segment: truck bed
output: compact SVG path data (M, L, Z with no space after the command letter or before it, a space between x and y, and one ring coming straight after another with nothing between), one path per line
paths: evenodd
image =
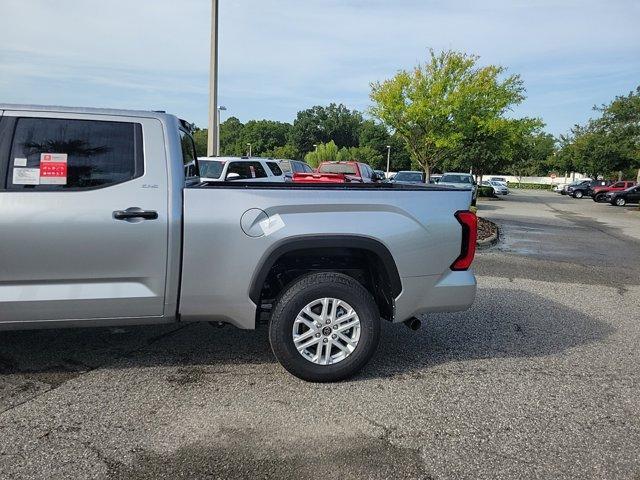
M401 287L395 299L394 321L402 321L418 313L429 311L466 309L473 300L476 285L472 272L452 272L450 266L460 254L462 230L454 215L458 211L468 210L472 191L434 185L352 184L256 183L212 182L191 185L184 190L184 230L182 284L180 313L185 318L198 319L216 313L215 318L243 328L254 328L257 299L250 290L257 270L285 243L295 241L305 243L312 249L316 241L325 238L367 239L381 243L390 253L398 271ZM448 289L446 295L437 294L436 286L442 282L461 287Z

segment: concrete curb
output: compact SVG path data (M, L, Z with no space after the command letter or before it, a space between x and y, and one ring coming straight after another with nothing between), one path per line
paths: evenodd
M477 241L477 249L486 249L498 243L500 230L498 225L486 219L483 220L490 222L496 227L496 232L492 235L485 239Z

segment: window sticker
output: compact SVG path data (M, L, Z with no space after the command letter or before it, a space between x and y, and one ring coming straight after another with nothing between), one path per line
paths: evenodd
M40 169L36 168L14 168L12 181L13 185L38 185L40 182Z
M67 154L43 153L40 158L40 184L47 185L66 185L67 181Z
M26 167L27 165L27 158L20 158L16 157L15 159L14 157L14 166L17 167Z

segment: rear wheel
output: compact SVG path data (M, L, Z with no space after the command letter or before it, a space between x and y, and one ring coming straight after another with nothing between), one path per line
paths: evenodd
M596 194L593 199L595 200L593 201L600 203L605 201L606 199L606 198L605 194Z
M620 206L625 206L626 204L626 199L624 198L616 198L615 201L615 205Z
M269 327L269 338L274 355L286 370L301 379L314 382L329 382L342 380L355 374L370 360L378 345L380 333L380 315L376 304L370 293L356 280L344 274L333 272L323 272L306 275L295 281L284 291L274 307Z

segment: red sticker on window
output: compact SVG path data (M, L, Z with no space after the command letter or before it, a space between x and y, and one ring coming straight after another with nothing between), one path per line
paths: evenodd
M40 184L59 185L66 185L67 181L67 154L42 153L40 160Z

